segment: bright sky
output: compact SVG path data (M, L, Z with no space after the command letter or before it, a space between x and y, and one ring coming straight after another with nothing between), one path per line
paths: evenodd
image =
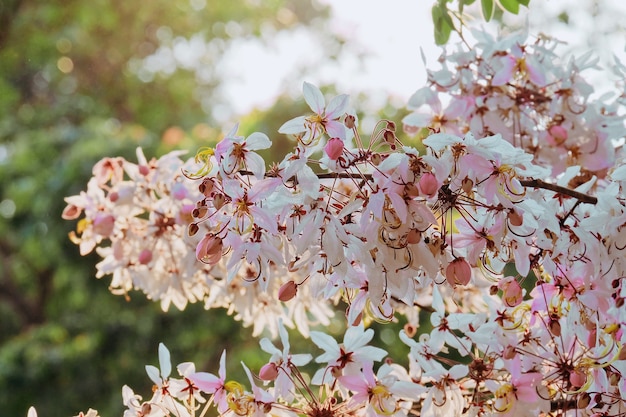
M329 27L331 31L352 40L353 49L366 53L365 61L360 61L353 56L342 56L338 64L332 65L322 59L323 46L315 35L304 29L278 35L271 45L264 45L258 41L239 41L227 54L220 70L227 81L222 87L222 94L228 98L236 113L244 114L255 107L265 107L271 105L276 96L286 89L296 98L301 97L301 85L305 80L318 85L334 84L339 92L355 95L360 92L365 93L376 103L389 95L396 97L399 105L404 105L413 92L425 84L426 72L419 53L422 48L429 64L434 67L440 50L434 43L430 11L434 0L320 0L332 6L333 14ZM592 1L570 0L532 0L530 17L531 33L543 31L568 42L578 54L584 53L590 40L605 48L619 52L624 59L624 42L626 38L621 17L626 16L626 3L619 0L598 0L597 10L593 10ZM557 14L568 4L571 26L555 23ZM232 116L231 110L219 107L214 114L224 122Z

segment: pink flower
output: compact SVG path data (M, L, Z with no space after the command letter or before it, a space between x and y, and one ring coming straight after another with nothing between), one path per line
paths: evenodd
M338 120L345 112L348 102L348 95L340 95L335 97L326 105L325 100L320 90L315 86L304 81L303 90L304 98L314 114L308 117L298 117L283 124L279 129L279 133L299 135L297 134L306 133L300 140L306 145L311 144L315 144L322 134L326 134L333 138L346 139L346 129L344 124Z
M270 148L271 143L270 139L265 134L257 132L253 133L245 139L243 136L236 136L237 124L216 146L214 151L216 159L219 163L220 170L226 177L230 176L236 171L240 169L246 169L252 172L257 179L262 179L265 174L265 162L261 156L254 151Z
M228 409L227 396L228 392L236 389L239 384L232 382L233 381L226 382L225 364L226 356L226 351L223 351L220 360L220 364L218 374L220 376L205 372L196 372L189 375L188 378L202 391L209 394L214 394L214 401L218 406L218 412L223 413Z

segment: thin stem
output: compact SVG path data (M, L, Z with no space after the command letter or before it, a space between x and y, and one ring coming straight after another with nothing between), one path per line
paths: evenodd
M520 179L519 181L521 185L525 187L545 189L560 194L569 196L578 199L580 202L594 205L598 203L598 198L555 184L546 182L540 179ZM359 174L344 172L338 173L318 173L317 176L320 179L354 179L352 178L364 179L369 181L373 178L371 174ZM253 172L243 170L238 173L244 175L253 175ZM266 177L276 177L276 175L271 173L267 173Z

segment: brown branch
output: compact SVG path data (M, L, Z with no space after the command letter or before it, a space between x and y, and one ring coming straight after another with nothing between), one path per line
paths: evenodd
M527 180L520 180L521 185L525 187L529 187L545 189L554 192L558 194L566 195L577 199L581 202L595 205L598 201L596 197L592 196L564 187L537 179L529 179Z
M520 184L525 187L545 189L560 194L569 196L578 199L580 202L590 204L597 204L597 198L574 190L538 179L527 179L523 180L520 180ZM318 173L317 175L319 179L359 179L372 180L372 174L357 174L345 172L339 173ZM254 174L251 171L241 170L239 174L249 176ZM266 177L271 178L277 177L277 175L275 174L266 173ZM287 180L292 182L296 178L291 178Z

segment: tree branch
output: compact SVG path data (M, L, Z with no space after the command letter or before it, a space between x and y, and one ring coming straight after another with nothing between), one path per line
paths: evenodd
M571 189L554 184L545 182L545 181L538 179L530 179L528 180L520 180L521 185L525 187L539 188L549 190L559 194L566 195L577 199L581 202L595 205L598 201L596 197L587 195Z
M538 179L526 179L520 180L520 184L525 187L545 189L560 194L569 196L578 199L580 202L594 205L598 202L597 198L574 190ZM317 175L319 179L360 179L371 180L372 178L371 174L357 174L345 172L339 173L318 173ZM251 171L241 170L239 174L249 176L254 174ZM272 173L267 173L265 177L272 178L278 177L277 175ZM295 180L295 178L291 178L287 180L290 181Z

